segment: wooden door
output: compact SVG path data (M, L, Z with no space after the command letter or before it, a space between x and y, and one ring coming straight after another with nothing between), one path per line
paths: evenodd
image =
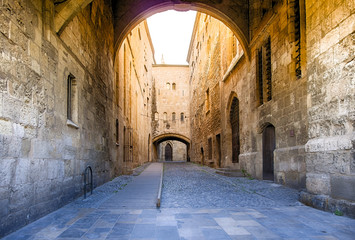
M240 147L239 128L239 102L237 98L235 97L232 102L230 112L230 120L232 132L232 162L234 163L238 163L239 161Z
M221 167L221 137L219 133L217 136L216 134L216 138L217 152L217 159L218 157L217 161L218 167Z
M268 180L274 180L274 152L276 145L275 133L275 129L274 126L270 125L264 129L262 138L263 150L263 179Z
M167 144L165 147L165 161L172 161L172 148L170 144Z

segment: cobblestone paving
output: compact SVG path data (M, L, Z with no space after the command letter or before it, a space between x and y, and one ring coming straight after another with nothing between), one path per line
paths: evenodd
M216 174L214 169L190 163L165 163L164 168L164 176L162 196L162 207L171 208L223 208L246 207L264 207L287 206L298 206L302 204L298 202L298 191L272 182L253 180L246 178L227 177Z
M162 207L158 209L154 207L147 209L140 208L130 209L119 207L116 196L126 191L136 192L147 191L146 184L137 185L136 182L149 182L153 177L146 172L135 178L147 165L140 168L131 176L121 176L95 189L93 194L86 199L80 198L64 207L32 223L12 234L7 236L3 240L49 240L54 239L58 240L91 239L102 240L106 239L121 240L230 240L238 239L247 240L285 239L290 240L302 239L347 240L354 240L355 232L355 220L345 217L341 217L305 206L297 202L297 191L268 182L238 178L232 178L216 175L213 169L188 163L177 164L170 163L165 165L164 187L163 192ZM160 173L156 177L160 181ZM153 193L158 189L152 189Z

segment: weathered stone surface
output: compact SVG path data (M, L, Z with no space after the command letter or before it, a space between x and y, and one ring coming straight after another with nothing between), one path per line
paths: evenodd
M340 1L335 5L327 4L327 1L319 1L317 9L310 4L306 13L308 46L307 50L308 60L308 93L309 139L306 145L307 158L307 189L310 193L328 194L339 201L339 199L353 199L353 197L344 191L354 179L352 171L353 148L354 120L351 113L354 103L355 86L353 80L354 71L349 69L354 63L353 55L354 51L353 24L349 24L355 16L351 10L354 6L346 1ZM317 188L313 183L322 180L327 174L330 186L324 191L323 183ZM326 199L320 199L317 201L329 201ZM323 15L326 11L330 15ZM326 20L322 16L329 16ZM308 186L313 186L311 191Z
M293 187L304 188L306 179L306 166L304 146L308 139L307 108L306 104L307 84L305 71L300 80L295 80L295 71L291 66L293 62L289 46L292 42L287 31L287 26L291 24L287 17L287 6L281 4L275 7L277 12L267 25L264 25L264 21L260 15L252 19L253 30L262 32L254 38L255 45L251 47L251 62L245 61L243 52L231 32L217 21L208 17L199 18L192 40L189 56L192 76L191 83L191 137L193 144L191 151L192 161L201 162L202 154L206 158L209 151L213 152L212 162L217 163L219 156L216 135L221 133L221 160L222 166L228 166L238 169L243 168L254 177L263 178L262 139L262 132L268 124L274 125L276 130L276 149L274 153L274 172L276 181ZM258 102L257 77L257 52L263 45L270 36L271 54L272 99L259 106ZM239 99L239 128L240 148L239 163L232 163L232 134L230 122L230 103L232 95ZM206 108L206 93L209 89L211 109ZM208 138L213 138L212 150L208 148ZM254 14L261 9L256 3L252 10ZM270 19L271 15L265 15L265 19ZM203 147L204 153L200 153Z
M347 176L336 175L332 175L330 180L331 188L331 193L330 195L332 198L349 200L350 201L355 201L355 180L353 177Z
M186 139L190 140L190 118L189 113L190 89L189 80L190 70L188 65L171 65L163 63L154 65L152 69L153 73L152 90L153 94L151 119L152 123L152 133L154 148L153 152L156 153L153 157L158 160L165 161L165 147L168 141L160 142L163 140L172 140L168 142L172 148L172 161L183 161L188 159L187 144L183 142L174 141L168 137L157 141L155 140L164 135L174 136L178 138L182 135Z
M308 191L313 194L320 194L329 195L331 191L330 182L330 178L328 174L324 173L320 174L321 173L307 173L306 176L307 180L306 181L307 192Z
M309 206L315 207L315 208L334 213L337 211L345 215L350 217L355 218L355 203L351 201L336 199L331 198L330 196L322 195L315 195L308 192L301 192L300 197L300 201Z

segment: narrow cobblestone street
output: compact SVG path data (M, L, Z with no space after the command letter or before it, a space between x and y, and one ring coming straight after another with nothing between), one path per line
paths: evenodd
M217 175L214 169L205 166L201 166L190 163L165 163L164 168L164 186L163 190L162 207L171 208L223 208L246 207L264 207L287 206L297 206L301 204L298 201L298 191L294 189L288 188L270 181L261 181L253 179L229 177Z
M330 239L353 240L355 233L355 220L350 218L337 216L302 205L297 201L298 191L265 181L253 180L246 178L234 178L226 177L215 174L213 169L189 163L164 163L164 172L162 202L161 208L157 209L149 196L144 204L140 204L141 197L137 197L139 192L144 190L147 195L155 195L157 191L156 183L159 182L162 163L149 164L139 176L121 176L95 189L93 194L84 200L81 198L4 238L8 240L23 239L39 240L58 239L66 240L81 239L139 239L180 240L191 239L195 240L250 239Z

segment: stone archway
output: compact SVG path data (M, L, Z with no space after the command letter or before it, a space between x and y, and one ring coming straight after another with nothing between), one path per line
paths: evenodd
M130 1L120 0L115 0L112 5L114 19L115 45L115 52L119 49L121 44L131 30L139 23L148 17L160 12L168 10L186 11L191 10L199 11L207 14L221 21L230 28L241 44L246 57L250 59L249 41L250 43L249 30L249 2L246 0L213 0L153 0L149 1L143 0L134 0ZM60 34L69 22L84 8L94 0L67 0L65 1L55 1L54 30Z
M187 137L183 135L176 133L164 133L166 134L161 134L157 136L153 137L152 142L153 152L155 153L154 156L155 159L152 161L157 161L158 157L159 159L158 145L163 142L171 140L175 140L180 142L186 144L186 161L189 161L190 159L190 153L189 155L190 149L190 139ZM162 150L165 151L165 148ZM170 144L169 142L167 145Z

